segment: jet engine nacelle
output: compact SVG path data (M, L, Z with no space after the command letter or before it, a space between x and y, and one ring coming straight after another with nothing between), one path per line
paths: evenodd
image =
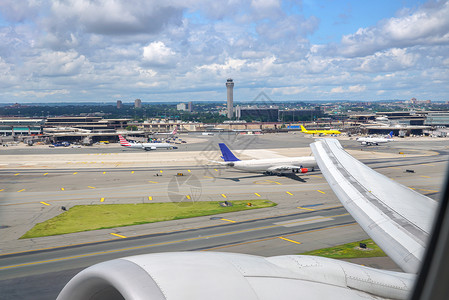
M201 300L212 299L245 299L249 300L268 299L297 299L298 295L307 294L307 299L324 299L331 295L338 295L338 299L377 299L381 298L396 299L407 299L416 277L412 274L374 269L328 258L295 255L289 256L263 257L231 253L170 252L170 253L148 254L117 259L92 266L82 271L69 282L60 293L57 300L101 300L148 299L161 300L170 299L174 300L189 299Z
M308 172L308 169L306 168L299 168L297 169L292 169L292 172L295 173L303 173L303 174Z

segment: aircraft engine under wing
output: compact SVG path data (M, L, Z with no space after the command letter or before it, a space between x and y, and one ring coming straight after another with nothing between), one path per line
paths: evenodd
M425 248L427 240L432 228L434 215L438 204L433 200L406 187L373 170L357 160L347 153L336 139L322 139L310 145L320 170L339 199L348 211L356 220L371 238L385 251L388 256L406 272L414 273L418 272Z
M308 171L308 169L302 167L290 165L284 165L280 166L275 166L268 168L268 170L266 171L273 172L280 172L291 171L294 173L307 173Z
M319 257L293 255L289 256L263 257L232 253L204 252L174 252L134 256L113 260L95 265L80 272L67 284L58 296L57 300L78 300L153 299L157 300L168 299L174 300L189 299L237 299L254 300L277 299L296 299L303 298L320 300L325 299L370 300L389 299L407 299L415 278L414 274L410 274L374 269L342 261Z

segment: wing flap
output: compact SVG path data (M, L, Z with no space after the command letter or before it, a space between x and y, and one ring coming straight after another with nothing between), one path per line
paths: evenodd
M345 207L367 233L387 254L393 260L406 272L417 273L420 263L423 256L428 236L431 231L433 218L437 205L435 201L408 188L371 169L348 154L336 139L322 139L310 145L319 167L334 192Z

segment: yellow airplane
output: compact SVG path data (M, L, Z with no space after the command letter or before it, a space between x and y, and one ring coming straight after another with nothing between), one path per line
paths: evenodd
M328 134L334 135L332 134L341 134L341 132L337 130L307 130L302 124L301 126L301 132L308 134L329 135Z

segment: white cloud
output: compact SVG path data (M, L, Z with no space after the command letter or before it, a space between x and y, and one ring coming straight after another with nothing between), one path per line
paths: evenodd
M367 28L360 28L356 33L343 36L341 42L340 53L348 57L363 56L369 55L382 50L393 48L409 47L418 45L441 44L445 44L449 43L449 1L440 1L433 5L420 7L418 10L410 14L381 21L375 26Z
M401 70L406 69L415 65L417 60L419 59L419 55L411 53L406 49L393 48L382 52L377 52L374 54L360 59L361 61L360 67L356 67L355 70L360 70L366 72L380 72L378 71L387 72Z
M162 42L158 40L157 42L153 42L149 44L143 48L143 61L151 65L168 65L174 61L176 53L173 51Z
M167 24L180 22L181 16L182 8L173 6L168 3L163 3L159 1L138 0L134 1L129 1L117 0L113 1L101 0L94 1L84 0L58 0L52 2L52 8L53 16L48 21L52 27L59 27L58 23L67 26L73 23L74 28L82 29L88 32L99 34L112 35L144 33L155 33L161 30Z
M228 58L225 62L224 64L215 64L203 65L198 67L199 70L208 70L213 72L226 71L238 71L245 65L246 61L246 60Z
M330 92L333 93L358 93L362 92L366 90L366 86L362 85L353 85L355 86L350 86L346 89L341 86L333 88L332 88Z
M16 93L12 93L16 96L23 97L28 97L32 96L33 97L42 98L55 95L63 95L71 93L68 90L64 89L60 90L38 91L30 90L32 91L23 91Z
M26 68L32 73L45 76L71 76L76 75L80 73L83 67L88 67L88 62L85 56L81 55L74 51L65 52L57 51L52 52L46 52L42 53L36 58L26 63Z
M272 90L272 94L277 94L279 93L283 95L295 95L300 94L306 91L307 91L307 87L283 87L279 88L273 88Z

